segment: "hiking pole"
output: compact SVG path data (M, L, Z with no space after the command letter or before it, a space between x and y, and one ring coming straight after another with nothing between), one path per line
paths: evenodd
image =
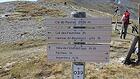
M117 28L118 24L117 25L118 19L118 13L116 13L116 21L115 30L116 32Z

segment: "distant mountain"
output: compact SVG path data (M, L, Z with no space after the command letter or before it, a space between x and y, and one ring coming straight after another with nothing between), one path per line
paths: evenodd
M91 9L95 9L100 11L107 12L113 14L116 7L118 6L120 9L120 14L121 16L123 12L127 9L131 12L131 18L136 19L137 19L137 14L138 10L137 5L138 7L138 3L140 3L140 0L119 0L122 2L119 4L115 3L115 0L73 0L73 2L77 5Z

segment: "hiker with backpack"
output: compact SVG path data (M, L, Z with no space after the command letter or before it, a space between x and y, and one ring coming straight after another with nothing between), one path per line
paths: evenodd
M130 13L129 14L128 10L126 10L123 15L121 21L122 21L122 25L120 38L122 39L122 36L124 40L125 39L127 34L127 31L129 23Z

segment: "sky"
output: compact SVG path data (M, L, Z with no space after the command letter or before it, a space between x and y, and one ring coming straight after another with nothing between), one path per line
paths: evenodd
M14 1L20 1L18 0L0 0L0 4L2 2ZM25 1L38 1L36 0L22 0Z

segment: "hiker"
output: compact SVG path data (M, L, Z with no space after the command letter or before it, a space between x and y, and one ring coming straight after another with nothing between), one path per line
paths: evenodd
M123 15L121 19L122 23L121 33L120 37L122 40L122 36L124 40L125 39L127 34L127 31L129 23L130 13L129 14L128 10L126 10Z
M64 2L64 5L67 5L67 2Z
M119 8L117 6L114 12L114 16L118 14Z

